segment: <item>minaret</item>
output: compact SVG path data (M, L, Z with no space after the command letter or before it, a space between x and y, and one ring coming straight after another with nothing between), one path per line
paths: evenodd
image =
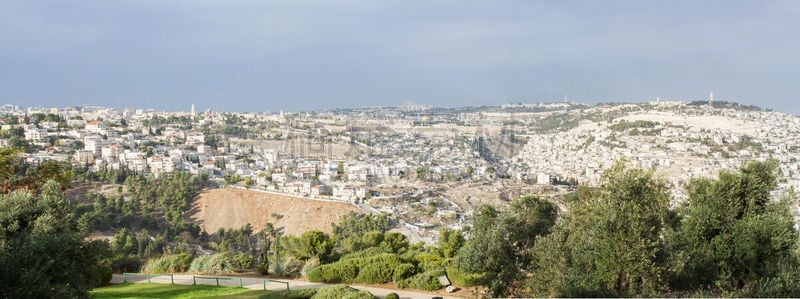
M190 114L192 118L195 118L196 116L196 108L194 104L193 105L192 103L191 108Z
M565 93L564 99L564 103L569 103L568 98L568 97Z
M713 105L714 101L714 96L713 92L710 92L709 97L709 105Z

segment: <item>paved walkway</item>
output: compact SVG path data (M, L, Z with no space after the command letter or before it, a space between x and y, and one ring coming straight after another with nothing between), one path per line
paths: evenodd
M220 286L240 286L239 278L244 288L264 290L264 278L212 275L173 274L174 284L189 285L193 285L193 276L232 278L231 280L219 280ZM383 297L392 292L398 294L400 298L421 299L427 299L435 297L450 298L457 298L459 297L444 296L431 293L426 293L402 290L396 290L380 288L368 286L349 285L354 288L368 291L374 295L379 297ZM270 279L289 283L290 289L297 289L326 286L330 284L308 282L308 281L277 279ZM266 285L267 290L279 291L280 290L285 290L286 285L282 283L270 282L268 281ZM137 283L147 282L149 280L143 275L127 275L127 281ZM151 283L170 283L170 276L150 277ZM211 279L197 279L197 284L215 285L217 280ZM123 283L123 277L119 274L114 274L110 283L115 284Z

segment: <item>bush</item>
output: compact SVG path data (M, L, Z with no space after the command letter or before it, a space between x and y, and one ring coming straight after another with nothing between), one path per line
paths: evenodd
M392 281L394 269L400 264L400 258L395 254L384 254L386 253L364 258L351 258L334 263L320 266L310 272L308 276L309 280L313 282L319 282L338 283L343 282L380 283Z
M320 288L315 295L310 298L315 299L373 299L374 297L372 294L366 291L360 290L355 289L346 285L334 285L336 286L331 286Z
M460 270L454 266L446 266L445 269L449 280L455 285L461 287L468 287L479 286L484 278L486 274L476 274L466 273Z
M339 262L332 264L322 265L311 271L308 276L309 281L314 282L339 283L344 282L349 283L354 281L358 273L358 268L352 263L346 261L344 262Z
M97 285L95 286L101 286L106 285L110 282L113 277L112 268L111 270L110 266L104 265L99 265L95 268L97 268L98 273L100 273L100 279Z
M399 295L393 292L388 294L387 294L385 298L386 299L398 299L400 298Z
M121 254L113 257L110 265L113 273L139 272L142 265L142 259L135 255L125 255Z
M309 258L305 263L301 272L302 277L307 277L311 271L318 267L320 264L320 260L317 258Z
M380 247L372 247L366 249L348 254L342 257L341 257L339 261L355 259L359 259L371 257L382 254L386 253L384 249Z
M367 265L359 270L358 275L356 279L357 282L370 284L381 283L392 281L392 276L394 268L387 267L383 264L379 263L373 263Z
M300 276L305 263L303 261L293 257L290 257L285 260L284 265L285 269L284 272L284 277L298 277Z
M416 261L418 266L423 272L441 270L444 260L439 256L428 253L417 254L414 258L414 261Z
M191 264L189 268L189 272L203 274L219 274L232 273L235 269L234 254L230 253L220 253L212 255L205 255L197 257Z
M417 272L417 268L412 264L408 263L404 263L398 265L395 269L393 275L393 283L397 284L404 280L413 276Z
M735 296L750 297L772 298L783 297L789 297L796 298L800 296L800 268L789 261L780 266L777 272L769 277L762 277L748 290L740 292Z
M182 253L180 254L171 254L148 260L142 269L143 272L148 273L167 273L184 272L194 264L190 255L186 253Z
M445 272L441 270L435 271L429 271L418 274L410 278L405 280L405 282L409 288L424 290L429 291L433 291L438 290L442 288L438 278L443 275L445 275Z
M269 272L269 265L265 265L261 264L261 265L256 266L256 271L261 275L267 275Z
M232 257L232 267L235 269L252 269L254 258L250 255L246 253L238 253Z
M271 263L271 267L273 274L279 277L284 277L286 274L286 265L284 261L279 258L277 259Z

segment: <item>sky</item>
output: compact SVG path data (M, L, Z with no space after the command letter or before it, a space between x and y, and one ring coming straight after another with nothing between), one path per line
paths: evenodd
M492 105L523 102L555 102L565 98L581 103L653 101L657 96L664 100L705 100L712 91L717 100L729 100L800 115L800 1L629 0L575 1L402 0L180 1L75 0L65 1L32 1L0 1L0 104L54 107L90 105L148 108L187 112L194 103L199 111L299 111L370 106L397 106L408 102L445 107Z

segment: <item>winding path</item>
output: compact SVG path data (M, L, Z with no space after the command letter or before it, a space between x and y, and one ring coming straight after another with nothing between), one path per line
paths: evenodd
M374 295L380 297L384 297L388 294L393 292L397 294L402 298L423 299L427 299L435 297L450 298L458 298L460 297L447 296L431 293L425 293L412 291L388 289L370 286L349 285L354 288L368 291ZM209 277L236 278L232 280L219 280L221 286L239 286L239 278L245 288L251 289L264 290L264 278L212 275L196 275L198 276ZM308 281L277 279L270 279L278 281L285 282L289 284L290 289L297 289L326 286L330 284L308 282ZM187 274L173 274L174 284L189 285L193 285L193 275ZM267 282L266 289L276 291L284 290L286 286L281 283ZM139 283L146 282L148 279L143 275L127 276L127 282ZM151 283L170 283L170 277L166 276L150 278ZM110 284L118 284L123 282L123 277L119 274L114 274ZM213 285L217 282L212 279L197 280L197 284L206 284Z

